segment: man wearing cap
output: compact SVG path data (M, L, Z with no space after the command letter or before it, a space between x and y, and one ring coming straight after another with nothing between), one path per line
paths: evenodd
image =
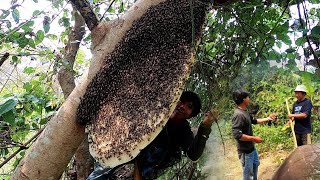
M300 146L308 144L311 144L311 114L312 104L310 100L305 97L307 92L306 91L306 87L303 85L298 85L295 90L295 96L297 99L293 106L292 113L287 116L293 121L295 121L295 125L294 128L296 136L297 141L297 145Z

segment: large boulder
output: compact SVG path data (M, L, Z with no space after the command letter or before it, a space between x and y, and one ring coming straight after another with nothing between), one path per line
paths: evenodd
M320 144L314 144L310 145L307 145L301 146L297 148L287 157L283 163L278 169L272 178L272 180L316 180L320 179Z

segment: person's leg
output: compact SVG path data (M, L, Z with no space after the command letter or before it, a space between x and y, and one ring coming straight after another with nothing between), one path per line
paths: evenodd
M302 146L303 145L311 144L311 138L310 134L305 134L301 135Z
M297 144L298 146L302 146L303 144L302 139L302 135L296 133L295 135L296 135Z
M307 144L311 144L312 143L311 140L311 133L308 133L307 136Z
M248 154L244 153L241 154L241 160L243 171L243 180L253 180L254 173L253 171L253 167L254 153L252 152Z
M258 172L258 167L260 164L258 153L256 149L255 149L253 153L254 153L253 169L253 180L257 180Z

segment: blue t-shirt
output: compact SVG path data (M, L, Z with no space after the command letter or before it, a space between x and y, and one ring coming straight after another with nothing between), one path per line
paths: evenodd
M303 113L307 114L307 118L301 119L295 118L295 125L294 130L295 128L295 133L300 134L306 134L311 133L311 114L312 104L310 100L306 98L304 100L300 102L296 101L293 106L293 110L292 113L295 114L299 114Z

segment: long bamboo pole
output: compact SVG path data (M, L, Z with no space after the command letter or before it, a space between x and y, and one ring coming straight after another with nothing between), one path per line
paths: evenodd
M294 125L292 120L291 117L289 121L290 121L291 130L293 135L293 140L295 148L297 148L297 143L296 136L294 130ZM291 114L290 111L288 100L289 99L286 99L286 103L288 115Z

